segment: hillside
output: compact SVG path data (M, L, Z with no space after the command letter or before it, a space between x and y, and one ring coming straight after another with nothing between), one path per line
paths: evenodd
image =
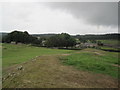
M76 35L73 37L80 38L87 40L112 40L110 39L114 40L118 40L120 38L120 34L118 33L112 33L110 34L100 34L96 35L92 34L80 35Z

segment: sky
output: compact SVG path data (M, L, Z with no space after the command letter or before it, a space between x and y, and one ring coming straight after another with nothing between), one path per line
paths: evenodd
M0 16L1 22L0 26L1 32L10 32L14 30L23 31L27 31L31 34L38 34L57 33L68 33L72 35L81 34L97 34L114 33L118 33L118 3L116 2L2 2L1 5L1 12Z

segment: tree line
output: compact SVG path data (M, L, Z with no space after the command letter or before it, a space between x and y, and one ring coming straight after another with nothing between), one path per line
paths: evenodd
M14 31L12 32L7 34L3 36L2 41L4 43L8 43L15 42L17 45L17 43L32 44L40 46L43 46L43 40L44 42L44 46L49 47L71 47L77 45L75 44L85 43L89 41L92 43L97 43L98 45L102 45L104 44L99 41L96 40L104 40L113 39L117 39L117 41L120 36L120 34L113 34L97 35L80 35L72 36L66 33L56 34L47 34L43 35L45 34L39 36L39 34L35 35L31 35L26 31L23 32L19 31ZM76 40L77 38L79 41L78 43Z
M42 46L42 41L45 40L46 40L45 45L47 47L70 47L75 45L76 43L76 42L75 38L71 37L69 34L65 33L57 34L50 37L46 39L44 38L38 38L29 34L27 31L23 32L19 31L14 31L10 33L9 33L5 36L2 38L2 42L4 43L8 43L15 42L17 44L18 43L31 44L35 44L40 46L41 44Z

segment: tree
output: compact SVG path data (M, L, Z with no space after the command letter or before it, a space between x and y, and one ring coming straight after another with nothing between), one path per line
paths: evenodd
M81 37L79 38L80 42L85 43L87 42L87 40Z
M96 40L90 40L91 43L96 43Z
M29 34L27 31L23 32L19 31L14 31L8 34L8 35L3 38L3 42L5 42L9 43L13 41L17 44L17 43L21 42L20 43L30 44L28 43L35 44L40 44L41 42L41 40L38 40L37 37L32 37L34 36L30 35Z
M103 46L103 43L100 41L99 41L97 43L99 46Z
M50 47L67 47L74 46L76 44L76 40L68 34L66 33L63 33L59 34L52 36L49 38L48 39L46 43L47 46Z

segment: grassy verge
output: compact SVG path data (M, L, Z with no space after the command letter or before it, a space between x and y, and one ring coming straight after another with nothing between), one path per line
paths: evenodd
M82 70L93 71L91 72L106 74L116 78L118 77L118 67L115 67L114 64L116 65L117 64L118 66L118 53L112 52L107 52L99 50L93 49L88 49L84 50L81 50L81 52L72 54L69 56L67 56L60 58L64 64L69 65L75 66L77 68Z

